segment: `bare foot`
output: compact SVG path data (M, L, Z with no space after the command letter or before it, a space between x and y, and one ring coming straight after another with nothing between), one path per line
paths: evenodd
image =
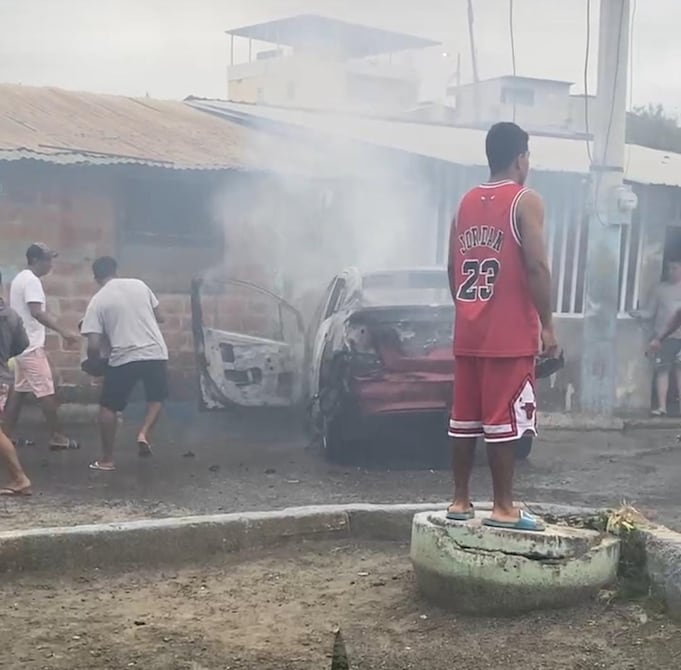
M472 506L470 499L462 500L464 499L455 499L452 503L448 508L448 513L453 514L462 514L467 513L471 510Z
M470 516L476 513L473 512L473 504L470 500L470 498L455 498L451 505L447 509L447 514L457 516L455 515Z
M490 518L496 521L507 523L506 522L512 523L517 521L520 517L520 509L516 508L511 508L510 510L505 508L493 508Z
M10 481L7 485L2 487L5 490L9 490L14 491L18 493L23 491L30 490L31 486L31 482L29 478L24 475L23 477Z

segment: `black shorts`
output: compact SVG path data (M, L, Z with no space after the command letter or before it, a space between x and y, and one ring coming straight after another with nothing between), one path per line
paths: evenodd
M168 398L167 360L147 360L137 361L113 367L107 367L104 378L100 401L100 405L105 408L116 412L123 411L127 405L130 394L139 380L143 383L147 402L162 402Z
M663 341L660 349L655 356L655 365L658 370L670 370L681 363L681 339L675 338L670 338Z

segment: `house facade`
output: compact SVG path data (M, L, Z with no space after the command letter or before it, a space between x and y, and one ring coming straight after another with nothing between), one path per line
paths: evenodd
M310 111L203 101L198 106L258 129L276 128L279 134L322 147L358 143L388 152L382 163L388 166L402 160L415 185L428 184L433 216L418 223L422 239L432 242L430 263L444 264L451 218L464 191L487 178L484 144L485 131L438 124L316 114ZM616 398L619 413L640 413L650 409L652 367L643 354L649 335L648 326L631 316L631 312L644 305L656 283L662 279L665 258L681 255L681 155L628 145L625 177L639 198L631 225L620 228L620 264L612 270L619 278ZM529 184L543 196L546 207L546 235L554 282L554 310L567 367L542 385L543 407L557 411L590 411L579 406L581 373L583 315L585 306L585 262L588 239L587 216L589 209L589 161L585 139L538 135L531 138L532 166Z
M49 311L75 330L96 287L91 274L91 262L101 254L117 257L122 275L143 278L157 294L166 317L162 327L170 352L171 395L178 400L195 396L196 379L189 299L191 279L208 268L229 263L232 274L249 276L254 281L270 282L268 255L273 240L260 239L258 221L274 219L287 198L307 202L314 166L307 153L276 137L264 135L196 111L183 103L105 96L19 86L0 86L0 269L5 289L25 264L25 251L33 241L42 241L59 252L52 273L44 279ZM80 348L70 349L53 333L46 342L63 401L91 401L97 393L92 380L80 371ZM257 333L266 318L258 306L242 302L233 313L235 329L246 327ZM288 157L296 150L298 172L290 171ZM286 173L285 188L277 176Z
M413 107L419 100L420 76L408 56L410 52L417 52L438 44L431 40L313 14L286 17L254 25L237 27L226 31L230 41L230 60L227 71L229 99L237 102L367 113L397 113Z

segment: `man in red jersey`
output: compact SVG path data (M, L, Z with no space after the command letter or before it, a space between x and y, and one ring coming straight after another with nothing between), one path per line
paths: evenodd
M529 169L528 134L514 123L495 123L486 136L486 152L491 175L489 182L473 188L463 197L451 230L449 254L450 287L455 301L454 353L456 361L453 405L449 433L453 439L454 499L448 510L448 519L466 520L474 517L469 488L477 437L485 437L493 483L494 504L491 516L483 522L491 526L540 532L544 527L540 520L514 507L512 490L516 441L526 434L536 435L536 414L534 366L541 340L544 355L555 356L558 350L552 319L550 269L545 249L543 230L544 208L541 197L524 186Z

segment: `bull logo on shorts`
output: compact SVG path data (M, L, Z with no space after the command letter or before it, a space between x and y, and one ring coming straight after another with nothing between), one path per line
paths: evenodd
M534 417L536 409L536 405L532 402L526 402L519 407L525 412L528 420L532 420Z

